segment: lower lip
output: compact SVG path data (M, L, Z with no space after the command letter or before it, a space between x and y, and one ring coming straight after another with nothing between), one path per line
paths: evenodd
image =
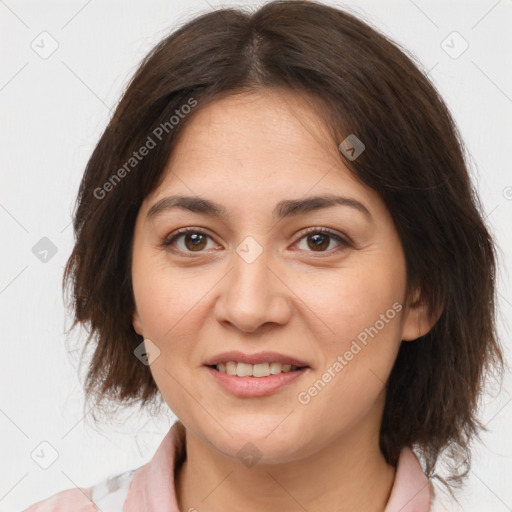
M224 373L217 370L211 367L205 367L209 372L224 389L238 397L259 397L268 396L287 385L295 381L305 374L309 368L303 368L292 372L288 372L261 377L241 377Z

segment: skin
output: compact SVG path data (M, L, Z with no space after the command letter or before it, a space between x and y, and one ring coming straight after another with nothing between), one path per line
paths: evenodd
M133 328L161 350L149 368L165 401L186 428L186 459L175 477L179 510L195 509L206 512L230 510L261 511L384 511L394 481L395 469L387 464L379 448L379 431L384 403L384 387L402 341L414 340L432 328L422 304L406 303L406 268L402 246L390 215L379 195L354 177L344 165L336 145L330 144L321 121L296 93L266 90L257 94L229 96L195 111L175 147L161 185L144 200L137 217L133 246L132 275L136 308L133 314ZM223 391L203 365L207 358L227 350L280 352L306 361L311 368L303 376L268 397L240 398ZM298 402L298 393L308 390L366 328L373 325L396 302L403 307L307 405ZM335 206L276 221L271 212L277 202L333 192L359 200L370 211L373 221L354 208ZM197 196L221 203L233 216L226 220L178 209L169 210L149 220L147 210L160 199L173 194ZM319 250L303 231L309 227L330 228L353 242L347 247L328 235ZM167 247L161 244L178 229L186 227L201 228L208 234L198 250L184 234ZM235 248L249 235L257 240L264 252L250 264L239 256ZM257 465L246 467L236 454L249 441L263 454Z

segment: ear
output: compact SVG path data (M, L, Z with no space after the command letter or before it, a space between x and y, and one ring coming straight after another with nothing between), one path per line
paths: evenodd
M137 333L142 336L143 332L142 323L139 315L136 306L132 315L132 324L135 331Z
M410 303L406 305L402 329L402 340L407 341L412 341L428 333L438 320L442 312L443 308L441 307L431 315L429 315L427 306L421 296L421 291L419 288L414 291L413 298Z

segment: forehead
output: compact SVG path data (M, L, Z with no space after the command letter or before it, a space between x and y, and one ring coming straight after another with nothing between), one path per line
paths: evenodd
M377 194L354 176L344 164L336 144L328 134L324 123L314 110L314 104L309 99L290 92L274 91L263 91L259 93L232 95L198 107L183 129L171 155L161 185L145 201L148 208L170 193L183 195L215 198L217 203L236 204L238 208L274 208L281 200L332 194L373 202L381 200Z
M274 157L285 158L291 162L320 160L324 161L332 159L332 164L340 160L336 145L329 139L322 119L314 113L315 107L307 97L291 92L270 89L255 93L236 94L211 102L195 111L192 118L183 131L170 160L178 161L183 153L198 159L236 159L245 161L256 160L261 163L271 163Z

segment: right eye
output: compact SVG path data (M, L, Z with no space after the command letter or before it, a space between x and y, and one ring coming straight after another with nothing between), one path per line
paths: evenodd
M176 249L180 252L186 253L203 252L208 238L212 240L211 236L201 229L195 228L183 228L174 232L162 242L162 246L166 247L174 245L177 240L183 240L183 247Z

